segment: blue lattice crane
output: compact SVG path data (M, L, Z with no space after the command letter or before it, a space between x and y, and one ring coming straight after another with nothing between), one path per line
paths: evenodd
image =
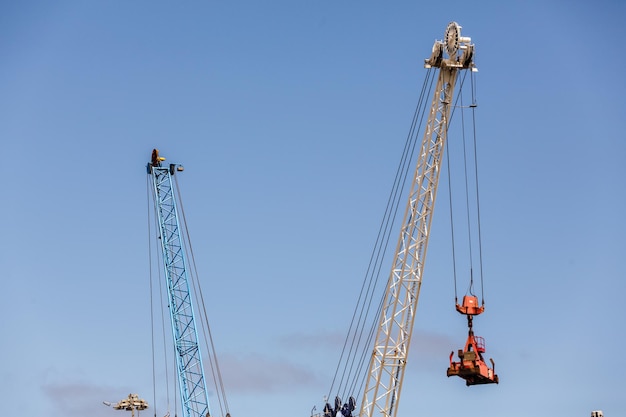
M188 268L181 235L177 205L172 182L173 175L178 171L182 171L182 166L173 164L166 166L161 164L165 159L160 156L158 150L154 149L147 167L152 180L152 186L159 227L159 237L168 291L170 316L176 352L178 380L184 417L210 417L208 396L201 353L200 351L188 276Z

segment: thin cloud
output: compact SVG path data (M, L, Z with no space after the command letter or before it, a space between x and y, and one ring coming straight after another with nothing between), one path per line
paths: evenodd
M229 371L224 373L224 378L228 391L241 393L276 392L285 391L302 387L313 386L316 382L316 376L312 371L302 366L289 362L284 359L280 360L257 354L243 356L223 355L220 359L220 368Z
M110 400L111 393L120 391L119 387L115 388L95 385L89 383L77 381L66 383L48 383L41 386L41 389L44 395L49 401L51 405L48 415L52 416L81 417L88 415L92 417L115 417L114 411L103 404L103 400Z
M313 349L317 350L321 348L332 351L338 352L338 349L341 349L345 341L345 333L339 332L338 331L334 332L322 330L316 333L292 333L283 336L278 339L281 346L288 346L289 348L300 349Z

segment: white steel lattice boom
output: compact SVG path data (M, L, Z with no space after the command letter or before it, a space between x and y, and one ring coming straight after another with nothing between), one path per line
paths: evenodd
M420 289L440 171L443 152L447 138L448 123L458 71L462 69L474 69L473 56L474 48L470 38L460 36L460 26L453 22L448 25L444 41L436 41L430 58L425 61L425 67L440 69L411 187L403 222L383 303L375 344L370 361L368 375L360 410L360 417L395 417L403 379Z

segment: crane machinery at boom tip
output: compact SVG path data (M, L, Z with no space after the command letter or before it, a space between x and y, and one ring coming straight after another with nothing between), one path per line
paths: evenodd
M430 108L424 107L428 115L411 187L390 274L378 314L378 325L369 362L368 373L363 384L352 383L351 387L342 391L343 395L364 385L359 409L354 396L349 396L349 402L343 403L339 395L335 396L334 405L327 401L322 412L314 417L352 417L354 409L359 417L395 417L397 413L422 278L428 240L431 233L431 220L447 136L457 77L460 70L470 70L470 74L477 71L473 60L475 50L470 38L461 35L461 25L451 21L446 28L443 41L435 41L430 58L425 59L424 66L427 70L437 69L437 81ZM491 368L482 360L485 349L484 339L473 335L472 318L484 311L484 301L480 307L477 297L472 294L470 284L470 295L464 296L461 306L455 302L457 311L467 316L469 335L464 348L458 351L460 362L453 362L451 353L447 376L458 376L465 380L467 386L481 384L499 383L499 378L495 373L493 359ZM472 102L471 109L477 107Z

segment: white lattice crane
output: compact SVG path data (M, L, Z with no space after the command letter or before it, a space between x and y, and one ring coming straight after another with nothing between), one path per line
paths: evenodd
M438 69L437 80L419 152L401 228L385 293L383 297L366 379L358 413L358 417L396 417L413 329L431 227L432 218L447 137L457 78L460 71L468 70L475 71L474 58L474 47L469 37L461 36L461 26L452 21L446 28L444 41L435 41L430 58L425 60L425 67ZM447 376L456 375L465 379L468 385L498 382L497 375L483 362L481 349L471 330L471 317L482 312L481 307L475 306L473 296L465 296L462 306L457 305L457 311L467 315L470 326L470 338L464 350L459 352L461 363L452 362ZM325 417L350 417L356 408L356 400L352 396L346 404L337 397L333 406L327 403L324 412Z

